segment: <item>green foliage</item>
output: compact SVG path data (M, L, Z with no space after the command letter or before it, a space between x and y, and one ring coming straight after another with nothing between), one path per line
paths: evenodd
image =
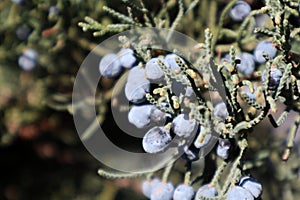
M296 111L299 117L299 60L293 57L299 57L299 53L291 51L299 40L299 22L298 1L287 1L281 0L265 1L265 6L259 9L251 11L239 26L229 26L228 12L235 4L237 0L230 1L221 12L216 5L222 5L223 1L182 1L177 2L179 8L176 17L170 18L163 8L168 8L173 1L167 1L162 4L162 11L154 14L145 8L142 1L130 5L125 1L127 8L127 16L105 6L105 10L113 16L119 19L122 24L110 24L105 27L94 20L86 18L84 23L78 23L85 30L93 30L95 36L104 34L108 32L120 32L129 28L148 27L178 29L185 32L191 36L195 33L199 35L198 39L205 39L205 43L200 43L198 48L204 50L199 58L191 64L185 64L178 58L174 59L181 69L182 73L170 70L161 61L157 62L165 74L165 85L153 90L153 94L147 94L147 100L161 110L175 116L186 108L182 108L183 100L181 96L174 96L171 86L174 80L186 86L191 86L196 94L197 100L186 105L192 118L196 119L199 124L206 127L207 133L216 131L220 138L233 138L237 141L238 147L231 158L218 165L216 160L210 155L218 167L210 184L216 186L219 194L216 198L198 197L204 199L223 199L230 188L237 184L241 176L248 173L250 168L255 168L255 161L247 160L245 154L246 148L252 148L248 143L248 137L260 138L252 130L268 116L272 125L277 127L283 124L290 110ZM244 51L253 51L260 38L266 38L273 43L276 48L280 52L274 59L265 54L266 63L260 65L254 74L250 76L245 76L237 70L238 62L235 57ZM202 97L208 90L217 91L219 84L213 84L216 80L216 76L221 77L225 88L225 96L220 94L226 105L230 116L223 122L216 120L212 114L212 102ZM288 159L298 125L297 119L290 133L283 160ZM254 27L258 16L266 14L270 17L272 24L265 27ZM278 69L283 73L279 83L275 90L272 89L272 68ZM277 121L269 114L278 112L278 102L285 103L286 109L281 114ZM231 62L220 62L220 54L230 53ZM210 15L207 24L203 22L203 14L198 11L203 11L208 8ZM250 92L254 93L254 87L256 88L255 99L250 98L248 94L244 92L244 88L249 88ZM138 53L145 64L150 58L146 54ZM265 81L262 83L258 80L265 69L266 73ZM186 22L192 19L196 21L193 25L185 26ZM203 27L199 27L198 23L210 27L203 32ZM228 176L224 177L224 171L230 165ZM133 16L137 13L143 15L143 19ZM215 125L214 131L209 123L211 119ZM163 107L158 102L164 102L169 106ZM169 35L165 41L169 41ZM128 42L127 45L135 45ZM192 170L189 175L193 174Z

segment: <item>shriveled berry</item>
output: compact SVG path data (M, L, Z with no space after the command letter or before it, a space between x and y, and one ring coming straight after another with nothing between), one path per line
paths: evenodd
M168 130L161 126L155 126L148 131L143 138L143 142L142 143L144 150L148 153L158 153L163 151L167 148L169 144L172 140L169 130Z
M249 4L244 1L238 1L232 8L229 12L229 16L235 21L239 21L238 22L243 20L247 17L251 10L251 8Z
M197 124L195 119L190 119L187 115L183 114L179 114L181 115L176 116L172 122L172 129L175 134L181 137L185 137L186 138L190 137L195 133L197 128Z
M194 191L193 187L188 185L182 184L181 184L177 186L174 192L173 196L173 200L190 200L192 199L194 195Z
M261 196L262 192L262 186L260 182L259 182L255 179L248 176L246 176L242 178L241 179L239 183L239 187L240 186L244 188L250 192L255 198L259 198L257 197Z
M152 191L150 196L151 200L171 200L173 196L174 188L173 184L169 182L169 183L160 182Z
M201 196L210 198L211 197L215 197L219 194L218 193L215 187L212 186L208 184L201 186L198 190L195 196L194 200L202 200Z
M254 200L254 198L252 194L247 190L242 187L238 186L234 186L234 187L230 189L227 193L227 195L226 199L229 200Z
M118 56L116 54L110 53L111 54L106 54L101 60L99 64L99 70L101 75L108 78L112 78L115 77L121 73L122 69Z

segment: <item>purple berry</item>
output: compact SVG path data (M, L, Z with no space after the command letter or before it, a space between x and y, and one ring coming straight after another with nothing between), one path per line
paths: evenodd
M243 93L244 91L248 97L253 100L256 100L256 98L255 89L253 93L251 93L249 88L248 87L244 87L243 89Z
M151 122L158 123L163 123L166 119L166 118L168 115L164 112L163 112L154 106L153 106L150 117L151 118Z
M168 146L170 142L171 144L172 139L170 135L170 134L169 130L168 130L163 127L155 126L148 131L143 138L143 142L142 143L144 150L148 153L158 153L164 151Z
M167 67L173 70L180 70L180 68L178 64L176 62L175 58L178 57L179 57L182 62L184 63L183 59L182 59L177 55L173 53L171 54L166 55L164 59L164 63L165 63Z
M248 15L251 11L251 8L249 4L243 1L238 1L232 8L229 12L229 16L235 21L237 21L239 22L244 20Z
M197 124L195 119L189 119L189 117L188 116L184 114L179 114L181 115L176 116L172 122L172 129L174 133L180 137L184 137L187 138L193 136L193 133L195 133L197 128Z
M120 62L123 67L126 68L131 68L136 62L136 56L135 58L134 53L132 49L128 48L123 48L125 49L121 49L119 53L118 52Z
M245 75L250 75L254 72L255 68L255 59L253 55L249 53L245 52L244 52L240 55L235 57L235 59L239 59L240 60L240 64L237 64L236 67L238 71ZM221 60L221 62L231 62L231 59L229 54L226 54Z
M16 33L17 37L21 40L26 40L30 34L31 33L31 29L30 27L26 25L21 25L23 26L18 27L16 31Z
M238 186L234 186L234 187L230 189L227 193L227 195L226 200L254 200L254 198L250 192L242 187Z
M223 102L221 102L215 105L213 115L218 117L224 120L229 116L229 114L225 103Z
M26 71L30 71L34 68L36 67L38 60L38 53L33 49L26 49L20 57L19 56L18 63L19 65L22 69Z
M201 148L206 145L207 145L210 140L212 136L211 134L206 134L202 142L200 142L201 133L202 132L205 130L205 127L201 126L200 131L195 141L194 142L194 146L197 148Z
M25 2L25 0L10 0L16 4L21 4Z
M196 97L197 98L195 93L192 87L188 86L189 87L186 87L185 97L187 98L192 102L196 101Z
M141 67L138 66L131 68L129 71L127 79L127 82L132 81L134 81L136 79L143 79L147 80L146 79L145 69Z
M118 56L116 54L110 53L111 54L106 54L101 60L99 64L99 70L101 75L108 78L112 78L115 77L121 73L122 69Z
M144 101L145 99L146 94L150 91L150 83L148 80L142 79L136 79L135 81L131 81L126 83L125 88L125 92L126 98L130 101L134 103L140 103Z
M261 196L262 192L262 187L261 183L256 180L256 179L246 176L244 177L240 180L239 186L240 186L244 188L250 192L255 198L259 198L257 197Z
M274 58L277 52L277 49L274 47L272 42L265 40L261 41L260 41L255 48L254 53L255 58L256 62L261 63L265 63L266 61L267 60L263 57L263 53L267 54L270 58Z
M189 186L190 185L181 184L177 186L174 192L173 196L173 200L190 200L192 199L194 195L194 191L193 187Z
M129 72L126 85L125 86L125 94L128 100L134 103L140 103L144 101L145 100L146 92L147 94L150 90L150 82L145 77L145 71L143 68L137 67L133 67Z
M276 89L280 82L281 76L282 78L282 73L279 69L275 68L271 68L270 71L270 75L269 88L272 90ZM262 78L262 82L265 82L267 77L267 74L265 69L264 71L261 78Z
M199 200L203 199L199 197L201 196L209 198L214 197L215 197L219 194L218 193L215 187L211 186L208 184L201 186L198 190L195 196L194 200Z
M173 196L174 188L173 184L169 182L170 183L166 183L162 182L158 184L157 184L155 188L152 190L150 198L152 200L171 200Z
M149 60L146 64L145 68L146 72L146 76L149 80L154 81L161 81L163 79L164 75L164 74L163 70L162 70L157 62L158 58L153 58Z
M143 181L142 184L142 191L144 195L148 198L152 197L151 196L151 193L154 188L160 183L160 180L157 178L153 178L155 179Z
M139 106L133 106L130 110L128 114L128 119L130 123L134 125L138 128L143 128L147 127L150 123L151 122L151 118L150 118L153 107L153 105L143 105Z
M57 19L57 18L59 14L59 10L57 6L51 6L48 11L49 12L48 15L48 19L52 20L53 19Z
M240 57L241 63L237 65L237 66L238 72L239 70L242 74L246 75L250 75L253 74L253 73L255 69L255 62L254 57L253 55L249 53L244 52L242 53L241 53Z
M229 139L225 139L219 138L217 149L217 155L223 159L226 160L229 156L231 145L231 143Z

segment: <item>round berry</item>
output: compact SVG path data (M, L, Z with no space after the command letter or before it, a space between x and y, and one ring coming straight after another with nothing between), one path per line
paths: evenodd
M190 137L195 133L197 128L197 124L195 119L189 119L189 117L188 116L184 114L179 114L181 115L176 116L172 122L172 129L175 134L181 137L185 137L186 138Z
M250 89L248 87L244 87L243 89L243 93L244 91L248 97L253 100L256 100L256 96L255 91L256 93L255 89L253 93L251 93Z
M10 0L16 4L21 4L25 2L25 0Z
M33 49L26 49L20 57L19 56L18 63L19 65L22 69L26 71L30 71L34 68L36 67L38 60L38 53Z
M243 74L245 75L249 75L253 74L253 73L255 69L255 60L253 55L249 53L244 52L242 53L241 53L240 57L241 63L236 66L238 71L239 71Z
M31 29L30 27L26 25L21 25L23 26L18 27L16 31L16 33L17 37L21 40L26 40L30 34L31 33Z
M142 184L142 191L144 195L148 198L152 197L151 196L151 193L154 188L160 183L160 180L157 178L153 178L155 179L143 181Z
M149 60L146 64L145 68L146 72L146 76L149 80L154 81L160 81L162 80L164 76L164 72L163 71L157 62L157 60L160 58L153 58Z
M130 110L128 114L128 119L130 123L134 125L138 128L143 128L147 127L150 123L151 118L150 118L153 107L153 105L142 105L140 106L133 106Z
M200 137L202 137L201 135L201 131L202 133L205 129L205 127L201 126L199 133L195 141L194 140L194 145L196 148L200 148L206 145L210 140L212 136L211 134L206 134L202 142L201 143Z
M150 198L152 200L171 200L173 195L174 189L174 187L172 183L168 183L160 182L160 183L156 185L156 187L152 190Z
M189 87L186 87L185 97L187 98L192 102L196 101L197 96L196 95L192 87L188 86Z
M282 73L279 69L275 68L271 68L270 71L270 75L269 88L272 90L276 89L280 82L281 76L282 78ZM262 81L265 82L267 77L267 74L265 69L264 71L261 78L262 78Z
M128 100L134 103L140 103L144 101L145 100L146 92L147 94L150 90L150 82L145 77L145 71L143 68L137 67L133 67L135 68L130 69L129 74L128 72L127 82L125 86L125 94Z
M157 123L161 123L165 121L168 115L164 112L163 112L154 106L153 105L153 109L152 107L150 118L151 118L151 122Z
M177 81L173 79L171 79L172 83L171 88L172 88L172 92L177 96L179 96L184 95L186 91L185 92L186 88L185 90L185 85L181 84L183 83Z
M134 51L132 49L128 48L125 48L121 49L119 53L118 52L120 62L123 67L126 68L131 68L136 62L136 57L134 55Z
M155 126L148 131L143 138L143 142L142 143L144 150L148 153L158 153L164 151L168 146L170 142L171 144L172 139L170 135L170 131L161 126Z
M131 68L129 71L127 79L127 82L132 81L134 81L136 79L146 79L145 69L141 67L138 66Z
M99 64L99 70L101 75L107 78L111 78L115 77L121 73L122 69L118 56L116 54L110 53L111 54L106 54L101 60Z
M249 53L244 52L240 55L235 57L235 59L239 59L240 60L240 64L237 64L236 67L238 71L245 75L250 75L254 72L255 68L255 59L253 55ZM221 62L231 62L231 59L229 54L226 54L221 60Z
M214 197L215 197L219 194L218 193L215 187L212 186L208 184L201 186L198 190L195 196L194 200L200 200L202 199L201 196L209 198Z
M230 143L229 139L225 139L219 138L217 149L216 152L217 150L217 155L223 159L226 160L229 156L231 145L231 141Z
M238 186L234 186L234 187L230 189L227 193L227 195L226 199L229 200L254 200L254 198L250 192L242 187Z
M190 200L192 199L194 195L194 191L193 187L189 186L190 185L181 184L177 186L174 192L173 196L173 200Z
M255 179L248 176L243 177L240 181L239 186L243 187L244 188L250 192L255 198L259 198L257 197L261 196L262 192L262 186L260 182L259 182Z
M215 105L213 115L218 117L224 120L225 118L229 116L229 114L225 103L223 102L221 102Z
M48 14L48 18L51 19L57 19L57 18L59 14L59 10L57 6L51 6L48 11L49 13Z
M255 48L254 53L255 58L256 62L261 63L265 63L266 61L267 60L263 57L263 53L267 54L270 58L274 58L277 52L277 49L274 47L272 42L265 40L261 41L260 41Z
M251 8L249 4L244 1L238 1L232 8L229 12L229 16L235 21L237 21L239 22L244 20L248 15L251 11Z
M125 88L125 92L126 98L130 101L134 103L140 103L144 101L145 99L146 94L150 91L150 83L148 80L144 79L138 79L138 78L133 81L130 81L126 83Z
M181 69L177 63L175 59L177 57L179 57L182 62L184 63L183 59L181 58L177 55L173 53L171 54L166 55L164 59L164 63L165 63L167 67L173 70L179 70Z

